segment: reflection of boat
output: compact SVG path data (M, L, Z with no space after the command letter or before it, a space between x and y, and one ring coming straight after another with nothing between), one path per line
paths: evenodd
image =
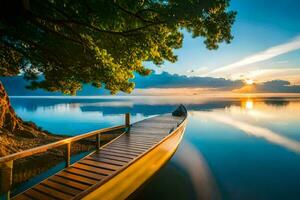
M142 121L130 125L127 131L112 141L91 154L45 180L13 198L14 199L108 199L125 199L143 184L169 160L176 150L181 140L185 129L187 118L187 113L184 106L180 106L173 114L166 114L146 119Z

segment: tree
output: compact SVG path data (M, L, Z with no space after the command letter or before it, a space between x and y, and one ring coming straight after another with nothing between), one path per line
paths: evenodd
M231 29L236 13L228 10L229 0L42 0L2 0L0 8L0 76L10 76L22 73L26 79L31 80L30 89L41 88L51 91L61 91L67 94L74 94L81 89L82 85L87 83L97 87L103 86L114 94L119 91L131 92L135 85L130 81L134 76L134 71L144 76L151 72L143 65L147 60L159 66L165 61L175 62L177 58L172 51L181 47L183 38L182 30L186 30L196 37L205 37L204 41L208 49L216 49L219 43L224 42L228 43L232 40ZM44 80L37 80L37 76L43 74Z

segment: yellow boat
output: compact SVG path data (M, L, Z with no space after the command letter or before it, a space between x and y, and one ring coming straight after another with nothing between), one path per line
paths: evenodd
M115 139L79 161L67 167L63 170L45 180L20 194L12 198L15 199L39 199L43 200L52 199L74 199L97 200L101 199L110 200L114 200L125 199L133 193L162 167L172 156L175 152L183 136L187 121L187 112L184 106L181 105L177 110L172 113L157 116L146 119L128 126L126 131ZM125 120L129 123L128 115Z

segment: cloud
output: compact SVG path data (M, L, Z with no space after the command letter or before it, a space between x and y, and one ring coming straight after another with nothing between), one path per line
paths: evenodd
M279 69L265 69L253 70L246 73L237 73L233 75L232 76L232 77L234 80L239 79L251 79L257 81L261 80L268 81L276 79L280 79L287 80L295 84L300 84L300 69L298 68L281 68Z
M234 88L238 88L242 86L243 82L239 80L234 81L225 79L223 78L203 77L199 77L193 76L189 77L184 75L172 74L171 74L167 72L163 72L159 74L154 73L149 76L144 77L142 76L136 75L135 79L133 80L136 84L136 88L138 89L153 88L217 88L229 90Z
M273 81L268 81L263 83L250 85L243 86L242 88L234 90L234 92L241 93L300 93L300 85L290 85L292 84L288 81L282 80L271 80Z
M273 63L278 64L286 64L290 62L287 60L280 60Z
M230 80L222 78L186 76L185 75L171 74L167 72L163 72L159 74L154 73L146 77L138 75L132 80L136 85L133 95L137 94L150 95L164 95L162 94L170 95L175 94L194 95L208 93L217 93L221 91L228 92L234 91L237 92L279 92L300 93L300 85L291 85L289 81L273 80L257 84L253 84L251 88L244 88L244 82L241 80ZM24 87L29 84L21 77L2 77L0 79L3 83L7 91L10 96L37 96L62 95L60 92L53 93L42 90L29 90ZM108 95L110 94L108 90L95 88L89 85L85 84L82 91L79 91L77 95L82 96L104 95ZM119 93L119 95L124 95L124 93Z
M271 80L273 81L268 81L258 86L258 91L265 92L279 92L296 93L300 93L300 86L298 85L291 85L289 81L281 80Z
M238 61L220 68L213 70L208 73L204 75L209 76L225 73L224 72L251 64L261 62L289 52L294 51L300 49L300 36L299 36L294 39L286 43L269 48L261 52L256 53L250 56L244 58Z

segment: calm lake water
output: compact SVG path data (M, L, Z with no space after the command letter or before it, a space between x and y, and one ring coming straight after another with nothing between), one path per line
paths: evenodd
M179 103L184 103L189 110L188 125L183 139L177 151L171 160L142 188L131 198L136 199L227 199L234 200L273 199L300 199L300 99L296 98L234 98L225 100L196 97L146 97L64 98L44 97L46 98L12 98L12 104L19 116L26 120L35 122L39 126L53 133L68 135L75 135L101 128L117 125L124 123L124 113L131 112L133 122L155 115L170 112L176 108Z

